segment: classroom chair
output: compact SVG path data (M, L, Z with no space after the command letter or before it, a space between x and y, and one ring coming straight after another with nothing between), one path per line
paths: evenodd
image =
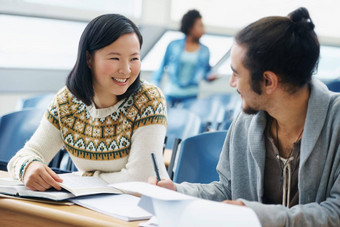
M219 130L228 130L232 123L232 120L225 120L227 121L223 122L219 128Z
M199 116L196 114L184 109L174 108L170 108L167 113L167 117L168 125L166 135L166 139L165 148L168 149L172 149L173 147L174 142L175 138L179 138L183 139L189 137L199 134L202 130L202 122Z
M326 84L329 90L336 92L340 92L340 79L336 79L328 82L326 82Z
M64 152L65 150L65 154L63 156L59 166L59 169L66 171L72 172L77 171L78 171L78 170L74 164L69 154L65 149Z
M7 163L16 153L19 150L23 147L27 140L29 140L37 128L42 118L45 111L44 109L24 109L26 110L17 111L4 115L0 119L0 160L2 164L1 169L7 171Z
M225 126L228 126L237 115L241 109L241 106L242 102L239 94L235 93L225 93L221 94L215 94L208 97L213 100L217 100L222 104L225 109L226 113L226 115L222 122L218 125L218 130L224 130L229 128Z
M20 100L17 106L17 108L18 110L28 108L40 108L47 109L49 104L51 103L55 95L54 93L48 93L44 94L41 94L27 98Z
M77 170L70 159L69 155L65 148L63 146L48 165L52 170L58 174L63 173L69 173Z
M45 111L45 109L35 108L27 108L22 110L17 111L4 115L0 117L0 170L7 171L7 165L10 159L15 155L17 151L24 147L25 143L30 139L39 125ZM61 154L58 153L51 162L49 166L55 168L56 171L58 171L59 162Z
M184 139L179 145L179 152L177 152L177 149L174 149L170 164L168 168L168 172L171 178L173 177L173 181L176 183L186 182L197 183L208 183L219 180L219 177L216 168L222 148L227 132L226 130L219 130L221 131L208 132L202 133L198 135Z
M186 100L181 103L180 107L198 115L202 120L203 124L203 128L202 131L216 130L221 123L226 119L226 114L227 114L223 105L219 100L215 99L210 99L209 97L207 98L202 98Z

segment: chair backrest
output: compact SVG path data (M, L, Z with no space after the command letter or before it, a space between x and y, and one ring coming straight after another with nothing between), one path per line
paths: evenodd
M14 112L4 115L0 119L0 161L4 164L2 165L7 165L7 162L15 155L18 150L20 150L33 134L37 128L43 116L45 109L34 109L30 108L19 111ZM7 170L6 168L1 170Z
M232 101L234 94L232 93L224 93L220 94L214 94L208 97L213 100L214 99L215 99L221 102L224 106L228 106Z
M21 102L18 106L18 109L33 108L42 108L47 109L48 105L51 103L55 95L56 94L48 93L46 94L42 94L31 97L21 100Z
M166 136L167 136L166 147L168 149L172 149L174 142L175 138L180 138L182 139L196 135L200 133L202 129L202 122L199 116L189 111L184 109L174 108L169 108L168 111L167 116L168 124Z
M216 168L226 135L227 131L225 129L220 131L208 132L197 135L186 139L182 141L178 155L178 159L174 169L174 176L173 181L177 183L185 182L198 183L209 183L213 181L219 180L219 177Z
M197 99L184 101L181 103L181 107L190 111L196 114L202 119L203 125L203 131L207 131L210 129L216 129L217 125L218 125L225 119L225 115L226 113L225 109L220 101L216 99L204 98L201 98Z
M336 79L338 80L333 80L326 83L327 86L329 90L336 92L340 92L340 79Z
M223 122L219 128L219 130L228 130L232 123L232 120L225 120L227 121Z
M52 170L58 174L63 173L68 173L73 171L77 171L77 170L70 158L69 154L64 147L62 147L50 162L48 165Z
M76 166L74 164L68 152L65 149L65 152L60 163L59 168L61 170L66 171L73 172L78 170Z
M217 100L221 103L225 109L227 113L223 123L224 125L225 121L232 121L240 111L242 102L239 94L237 93L226 93L224 94L216 94L209 97L209 98L213 100Z

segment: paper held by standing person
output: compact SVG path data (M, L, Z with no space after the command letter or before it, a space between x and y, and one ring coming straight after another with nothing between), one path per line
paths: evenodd
M139 206L154 215L157 219L160 226L165 227L176 226L180 227L189 226L201 227L210 226L226 226L236 227L243 226L260 227L261 225L254 211L249 208L217 202L205 200L185 195L180 193L142 182L128 182L111 185L114 187L123 191L138 193L142 195L142 197Z

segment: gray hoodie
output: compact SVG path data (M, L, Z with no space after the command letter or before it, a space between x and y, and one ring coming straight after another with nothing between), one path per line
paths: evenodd
M299 172L298 176L299 204L290 208L279 205L268 205L262 204L265 160L265 131L267 118L265 112L260 112L255 115L247 115L242 113L235 119L228 132L217 168L221 181L208 184L192 184L186 183L176 184L177 191L194 196L217 201L241 199L246 206L254 210L263 226L340 226L340 93L329 92L326 86L316 79L312 79L311 90L301 147Z

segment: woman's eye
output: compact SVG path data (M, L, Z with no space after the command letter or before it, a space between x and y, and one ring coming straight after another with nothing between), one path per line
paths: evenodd
M135 57L135 58L130 59L133 61L139 60L139 58Z
M112 60L118 60L120 59L115 57L113 58L109 58Z

